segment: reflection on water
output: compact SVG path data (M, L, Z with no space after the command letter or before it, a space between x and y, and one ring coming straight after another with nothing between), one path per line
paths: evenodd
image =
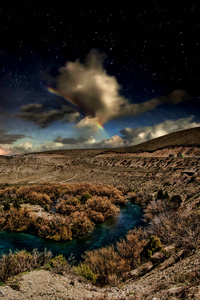
M132 229L136 226L143 225L142 218L142 210L139 206L128 203L120 210L119 215L107 221L101 225L97 225L94 230L85 237L77 238L67 242L57 242L22 233L14 233L0 232L0 256L4 253L8 253L10 248L13 251L18 249L19 250L25 249L31 251L36 247L39 251L43 251L46 247L49 251L50 249L54 255L58 254L62 254L68 259L72 254L78 262L81 258L81 255L86 251L94 249L114 243L125 236L128 230Z

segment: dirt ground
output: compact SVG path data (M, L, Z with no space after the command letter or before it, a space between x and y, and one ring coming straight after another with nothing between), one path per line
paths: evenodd
M200 205L200 151L198 147L179 147L161 149L153 153L124 153L118 154L110 152L103 153L99 150L77 151L66 151L66 153L45 153L18 155L11 157L0 157L0 184L31 184L44 182L57 183L90 182L116 185L123 185L141 192L156 193L160 188L167 189L169 194L181 194L186 209L191 210ZM141 274L141 270L133 270L128 281L116 287L106 287L101 289L71 275L61 276L45 270L39 270L16 276L11 283L15 290L9 286L0 286L0 299L36 299L119 299L150 299L155 300L166 299L170 300L177 299L200 299L200 286L187 286L187 283L179 280L182 273L191 271L200 266L200 253L199 249L187 257L181 257L181 253L176 253L157 267L147 266L142 266L146 271ZM181 151L185 156L181 158L168 156L172 153L176 154ZM184 293L185 285L187 289L187 297Z

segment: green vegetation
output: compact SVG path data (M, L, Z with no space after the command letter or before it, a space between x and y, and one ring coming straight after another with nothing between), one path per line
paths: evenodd
M161 243L160 238L156 236L150 236L150 237L147 243L143 249L142 253L142 257L143 256L147 259L151 258L154 253L159 252L162 248L163 250L163 247Z
M94 274L90 268L90 267L85 264L81 263L78 267L74 267L74 270L81 276L85 278L93 283L96 283L96 277L98 276L94 275Z
M83 205L84 204L86 203L88 199L92 199L92 196L88 194L83 194L80 199L80 201Z

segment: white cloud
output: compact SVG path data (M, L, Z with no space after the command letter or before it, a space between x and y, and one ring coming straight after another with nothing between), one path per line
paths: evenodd
M63 138L59 136L53 141L50 141L38 146L34 146L34 141L27 141L23 143L15 144L10 144L0 145L0 155L8 154L13 153L20 153L37 152L49 150L64 149L70 149L74 148L78 149L91 148L114 148L139 144L161 136L177 131L196 127L200 127L200 123L193 121L195 116L191 116L186 118L181 118L177 120L167 120L161 123L150 126L144 126L133 129L127 127L121 131L122 137L118 135L115 135L108 139L104 139L100 141L98 141L92 136L86 138L86 137L79 136L78 138Z
M57 90L58 94L64 97L64 98L72 103L85 113L86 116L77 124L77 128L86 128L90 127L95 128L97 123L103 124L113 119L129 115L137 115L156 108L158 106L165 103L177 104L190 98L191 98L184 90L177 90L165 97L154 98L142 103L131 104L127 98L123 97L120 93L121 87L117 81L116 77L109 75L103 67L103 62L105 55L94 49L90 51L83 64L78 59L74 62L67 62L65 66L60 69L60 74L57 78Z
M135 129L127 128L123 129L121 132L123 135L125 145L134 145L153 139L176 131L197 127L200 126L200 123L199 123L192 121L194 118L194 116L191 116L186 118L181 118L177 120L167 120L162 123L156 124L152 126L147 126L139 127Z

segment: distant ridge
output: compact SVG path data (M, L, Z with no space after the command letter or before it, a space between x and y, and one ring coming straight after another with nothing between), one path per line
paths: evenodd
M106 148L72 149L67 149L53 150L41 152L36 152L32 154L40 153L44 155L47 154L58 154L79 157L79 155L84 156L88 155L93 156L100 154L111 153L135 153L148 152L152 152L166 148L170 149L171 148L183 146L184 147L200 147L200 127L194 127L196 128L187 129L171 133L151 140L137 145L127 147L113 148Z
M196 127L194 128L188 129L175 132L159 137L143 143L134 146L118 148L114 149L113 148L114 152L122 153L123 152L135 153L142 152L151 152L165 148L169 148L179 146L189 147L192 146L200 147L200 127Z

